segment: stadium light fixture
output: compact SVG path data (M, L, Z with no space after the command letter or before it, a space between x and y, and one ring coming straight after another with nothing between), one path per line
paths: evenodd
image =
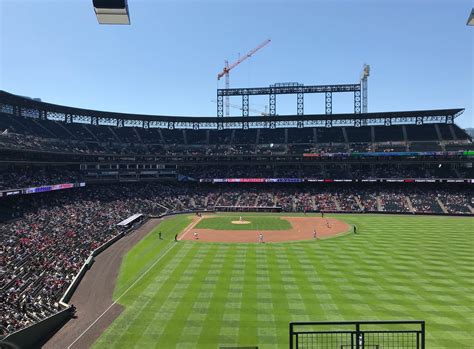
M93 4L94 8L99 24L114 24L129 25L130 21L127 0L93 0Z
M468 19L467 24L467 25L472 26L474 26L474 7L471 11L471 13Z

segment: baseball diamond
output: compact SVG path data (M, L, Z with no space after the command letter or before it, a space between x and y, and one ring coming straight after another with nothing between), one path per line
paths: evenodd
M471 218L369 215L330 215L330 219L336 219L358 227L359 233L344 235L337 238L286 243L260 244L256 243L206 243L190 241L172 242L173 234L185 231L193 223L194 215L183 215L167 219L158 225L126 255L120 269L113 296L123 308L122 312L97 323L94 328L81 338L82 343L94 343L93 348L138 346L147 347L160 343L159 347L189 347L208 348L216 344L224 346L247 346L256 345L260 348L288 348L287 329L289 321L362 319L383 320L402 317L409 319L424 318L429 325L426 348L468 347L472 340L469 321L474 302L473 293L466 292L472 285L472 222ZM127 290L157 259L161 259L131 289ZM157 240L158 231L162 231L165 237L163 241ZM302 215L284 214L284 217L306 218ZM96 339L104 328L106 332ZM317 219L321 215L308 215ZM260 216L252 215L248 219Z
M189 228L179 236L179 240L197 240L190 232L198 233L198 241L215 242L257 242L260 233L264 238L264 242L278 242L304 240L314 239L314 231L317 231L317 238L325 238L349 232L351 227L346 223L333 218L282 216L281 217L260 215L256 216L244 216L245 220L249 224L240 224L241 220L235 221L235 215L219 215L216 217L205 215L198 218L194 218L193 222Z

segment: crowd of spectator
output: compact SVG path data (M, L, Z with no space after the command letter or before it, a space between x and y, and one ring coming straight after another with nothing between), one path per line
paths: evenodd
M257 205L259 193L261 191L254 187L249 187L247 192L245 188L241 189L241 193L239 197L237 202L230 206L245 206L256 207ZM223 194L227 196L227 193Z
M416 187L369 185L362 186L344 185L268 185L245 184L237 185L185 184L132 183L125 185L120 184L98 185L50 193L38 194L8 198L15 217L0 224L0 276L2 283L0 290L0 329L3 336L50 315L59 309L58 301L91 251L122 231L116 224L135 213L156 214L175 211L213 209L225 206L244 207L272 207L291 212L322 211L362 212L379 211L387 212L462 213L472 213L473 199L472 189L445 187L441 189L431 186L421 189Z
M15 189L48 185L68 183L78 183L85 180L85 175L79 171L70 170L65 168L57 169L59 168L46 168L18 167L14 169L7 169L0 172L0 190L11 189Z
M259 194L258 197L257 205L260 207L274 207L276 204L274 194L274 193L270 191L268 192L264 192Z
M401 192L380 192L379 195L380 200L380 204L382 211L391 212L409 212L411 211L405 194Z
M32 210L24 213L19 219L0 225L0 232L2 240L0 270L2 282L0 302L1 314L1 334L9 333L45 317L58 308L57 300L77 272L89 252L117 233L117 229L113 223L133 211L134 207L121 201L102 202L95 198L85 196L80 192L76 201L63 198L50 198L47 202L37 199L32 205Z
M414 165L397 166L380 164L371 166L363 165L343 165L317 166L270 166L266 165L256 166L230 166L220 165L210 166L180 167L175 170L176 173L197 180L219 178L297 178L330 179L352 179L350 180L389 178L423 178L427 179L440 178L460 178L456 175L461 170L451 169L443 171L444 177L439 177L438 166L426 166L422 170L416 169ZM146 179L158 179L158 171L153 175L140 173L144 170L128 168L122 171L116 170L112 176L107 170L103 176L98 174L101 170L91 170L81 171L77 167L55 165L47 167L35 166L20 166L0 168L0 190L15 189L47 185L67 183L74 183L105 180L103 181L117 180L121 178ZM473 175L472 170L463 168L462 174Z
M138 185L125 186L121 185L99 186L46 194L37 194L26 197L19 196L11 205L13 218L0 224L0 276L2 283L0 290L0 335L5 335L51 315L59 308L58 300L91 252L121 231L117 223L135 213L159 214L168 211L179 211L203 206L207 193L202 192L198 195L188 187L178 187L162 185ZM201 201L191 199L197 195Z
M358 196L362 205L364 211L374 212L379 211L379 207L377 197L377 193L379 193L375 190L370 190L372 191L365 190L367 191L358 192Z
M355 165L343 164L319 165L275 166L261 165L250 166L228 165L200 166L179 168L178 172L186 176L197 179L228 178L310 178L333 179L385 179L392 178L405 179L422 178L426 179L443 178L474 178L474 173L468 169L461 172L451 168L444 168L442 172L438 165L428 165L424 166L405 164L393 165L389 164ZM471 177L467 177L463 175L471 175Z
M339 206L338 210L343 211L352 211L354 212L362 210L362 206L360 205L361 199L359 195L355 194L357 191L353 192L342 187L341 189L333 194L335 198L335 202L337 202Z
M35 136L11 133L5 133L0 135L0 148L20 150L33 150L47 152L61 152L80 153L84 154L93 153L93 150L87 147L85 143L79 141L75 142L64 140L43 138Z
M474 206L474 197L471 195L466 195L463 193L455 193L439 192L438 197L441 201L449 213L462 214L472 213L472 209L469 208Z
M221 192L219 192L219 199L217 202L218 206L229 207L229 206L240 205L240 196L242 195L243 191L239 190L238 191L236 187L234 190L228 190Z
M414 190L414 192L409 195L413 208L416 213L433 213L442 214L443 211L438 201L437 196L429 195L431 193L424 193L419 190ZM427 194L429 196L427 199ZM446 196L443 197L446 199Z

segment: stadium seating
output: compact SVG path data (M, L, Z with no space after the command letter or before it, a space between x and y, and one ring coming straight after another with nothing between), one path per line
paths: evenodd
M75 123L66 123L50 120L42 120L31 118L17 117L0 112L0 133L4 133L0 139L0 147L56 151L58 145L72 152L114 154L158 154L163 154L163 148L153 149L153 145L161 144L173 148L172 153L177 154L189 151L189 146L204 147L204 151L194 148L194 152L229 154L239 154L258 153L262 148L256 147L246 148L253 145L271 145L276 148L280 145L284 145L278 152L303 154L309 149L319 152L375 151L435 151L442 150L445 143L450 141L458 144L449 144L449 149L469 149L473 146L468 135L456 125L380 126L354 128L346 127L329 128L222 130L189 130L149 129ZM291 145L306 145L299 147L287 147ZM240 149L234 146L241 145Z
M17 209L11 212L19 215L12 221L1 215L6 222L0 224L2 278L5 282L1 290L2 334L6 334L46 317L58 309L57 301L91 251L121 231L116 225L119 221L135 213L158 214L166 212L205 209L212 210L231 205L236 209L248 207L278 207L284 211L301 212L317 210L347 212L372 211L410 213L442 213L441 203L449 213L470 214L473 197L472 191L461 192L445 188L441 190L433 187L412 194L410 189L404 190L399 186L393 188L374 186L357 187L333 186L318 187L310 186L295 186L283 188L277 186L256 186L250 184L246 187L208 186L136 183L125 185L102 185L49 194L10 198L11 202ZM411 199L411 209L407 198Z
M3 161L0 165L0 276L3 281L0 291L0 335L6 335L57 312L59 308L58 301L91 251L123 231L116 223L134 214L156 215L194 210L239 211L264 210L290 212L358 212L417 214L473 214L474 192L468 181L474 177L474 171L465 152L474 149L471 137L455 124L399 125L348 127L267 127L243 129L218 129L177 128L162 121L159 127L147 127L132 120L94 119L85 111L80 116L2 105L0 109L0 152ZM46 193L3 195L7 191L58 184L86 182L84 187ZM283 183L233 183L211 184L214 179L278 180L284 179ZM397 183L413 179L437 180L437 183ZM295 179L302 183L288 183Z

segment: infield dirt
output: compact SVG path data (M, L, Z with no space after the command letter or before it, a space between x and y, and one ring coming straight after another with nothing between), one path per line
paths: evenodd
M205 215L201 217L195 217L192 224L179 236L179 240L189 240L205 242L246 243L259 242L259 235L261 232L264 236L264 242L282 242L289 241L310 240L314 240L314 230L316 230L318 240L345 233L350 230L350 226L346 223L340 220L333 218L307 217L301 217L281 216L281 219L287 220L293 227L287 230L229 230L199 229L193 228L200 220L210 216ZM194 232L198 233L198 240L194 236Z

